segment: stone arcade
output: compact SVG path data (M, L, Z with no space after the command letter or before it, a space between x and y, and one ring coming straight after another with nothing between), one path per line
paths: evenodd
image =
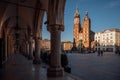
M0 0L0 58L0 66L2 66L8 59L8 58L12 56L16 53L21 53L25 55L28 59L33 60L33 63L36 64L40 64L41 62L40 55L41 47L40 42L42 38L42 28L43 18L46 11L47 17L47 29L50 33L51 41L51 58L50 62L51 62L50 66L47 71L47 75L51 77L52 76L63 76L64 72L62 67L61 66L60 61L61 45L60 47L61 41L61 31L64 31L64 12L65 4L66 0ZM35 47L33 49L33 43L35 43ZM33 53L34 49L35 51L33 55Z

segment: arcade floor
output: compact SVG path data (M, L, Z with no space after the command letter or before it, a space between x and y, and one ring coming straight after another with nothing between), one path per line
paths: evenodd
M39 65L36 65L32 64L32 60L28 60L27 58L20 54L16 54L9 59L8 60L4 66L4 68L0 69L0 80L82 80L77 77L67 73L65 73L63 77L53 77L55 78L51 77L47 77L46 75L47 71L47 66L44 64L43 63Z

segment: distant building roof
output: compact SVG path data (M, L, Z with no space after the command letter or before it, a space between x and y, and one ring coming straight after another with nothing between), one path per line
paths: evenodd
M112 29L107 29L100 32L95 33L97 34L109 32L116 31L116 32L120 32L120 29L116 28L110 28Z
M107 29L101 32L103 33L109 31L113 31L120 32L120 29L114 28L110 29Z

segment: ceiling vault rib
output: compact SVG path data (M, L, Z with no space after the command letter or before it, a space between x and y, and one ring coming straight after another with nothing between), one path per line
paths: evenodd
M34 7L21 4L8 1L6 1L0 0L0 2L6 3L14 5L17 5L23 7L30 8L35 10L38 9L43 11L47 11L44 9L42 9Z

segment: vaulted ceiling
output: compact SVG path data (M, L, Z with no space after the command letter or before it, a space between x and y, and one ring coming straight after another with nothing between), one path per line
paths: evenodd
M5 28L7 34L12 35L14 40L15 38L16 30L18 30L20 34L19 35L19 39L22 41L26 40L27 37L27 40L31 32L33 33L36 32L37 29L39 33L41 31L39 31L42 26L43 20L44 12L48 12L47 11L48 0L0 0L0 37L2 37L3 28ZM35 15L38 14L38 16Z

